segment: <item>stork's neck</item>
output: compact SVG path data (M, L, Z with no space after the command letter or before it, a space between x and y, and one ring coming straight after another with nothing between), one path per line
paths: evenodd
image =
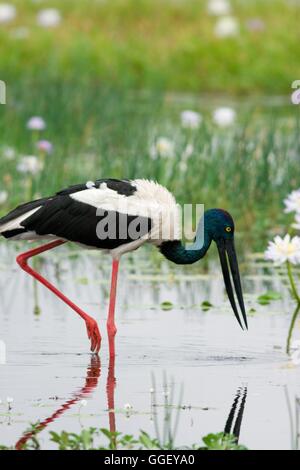
M177 264L191 264L199 260L204 257L210 246L212 239L205 227L203 232L204 236L204 241L202 236L200 238L201 226L202 220L199 225L196 236L193 246L189 246L187 249L180 240L174 241L169 241L163 242L160 248L161 253L169 260Z

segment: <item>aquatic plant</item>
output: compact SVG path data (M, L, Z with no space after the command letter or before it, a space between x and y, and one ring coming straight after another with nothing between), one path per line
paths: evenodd
M191 446L186 446L182 445L177 447L162 446L156 438L152 438L149 434L144 431L140 431L140 434L136 438L132 435L118 432L112 432L104 428L98 429L92 427L84 429L78 434L71 432L63 431L59 433L52 431L49 433L50 437L50 441L56 445L57 450L151 450L171 450L175 449L196 450L246 450L246 447L237 443L235 435L225 434L222 432L215 434L211 433L203 437L203 444L195 444ZM39 450L41 446L36 434L33 435L22 448L22 450ZM15 449L0 445L0 450L13 450ZM107 439L108 443L102 442L103 437ZM32 424L32 430L34 431L36 426Z
M285 264L290 287L291 294L296 303L296 307L292 317L287 339L286 350L287 354L290 354L291 347L291 343L293 332L300 309L300 297L298 284L294 275L294 267L300 265L300 237L296 235L292 237L290 233L287 233L283 238L279 236L275 236L274 240L269 242L268 248L265 252L265 258L274 262L275 266ZM284 199L285 209L285 213L295 212L296 222L298 221L300 212L300 190L295 190L290 193L287 198ZM298 228L297 224L293 223L290 228L290 232L293 232L294 228ZM296 365L295 357L295 353L292 357L292 362Z

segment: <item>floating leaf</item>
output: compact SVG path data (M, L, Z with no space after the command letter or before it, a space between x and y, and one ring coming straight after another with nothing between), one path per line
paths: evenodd
M280 300L282 297L283 296L279 293L275 291L269 290L271 291L268 291L264 294L260 296L259 296L257 300L260 305L267 305L272 301L276 300Z
M161 306L162 310L163 310L167 311L172 309L173 307L173 303L169 301L165 301L161 303Z
M208 301L206 300L201 303L201 307L203 311L207 311L212 307L214 306Z

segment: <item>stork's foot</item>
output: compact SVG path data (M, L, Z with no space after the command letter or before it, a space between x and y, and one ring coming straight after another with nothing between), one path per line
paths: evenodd
M98 353L100 349L101 343L101 336L97 323L94 319L90 318L89 318L85 320L87 329L88 337L90 339L91 343L91 351L95 353Z

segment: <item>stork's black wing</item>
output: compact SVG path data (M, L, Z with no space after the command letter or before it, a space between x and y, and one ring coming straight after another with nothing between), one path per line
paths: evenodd
M105 210L98 211L97 208L85 203L78 201L67 195L58 195L48 200L36 212L24 220L21 224L26 231L33 232L40 236L47 235L54 235L58 237L93 247L107 249L114 249L121 245L129 243L146 235L151 229L151 219L149 218L124 214L117 212Z

